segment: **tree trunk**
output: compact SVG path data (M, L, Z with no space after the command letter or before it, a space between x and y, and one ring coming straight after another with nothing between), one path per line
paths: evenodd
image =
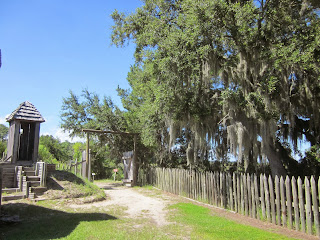
M266 154L269 161L272 177L274 178L276 175L280 177L281 176L285 176L287 173L283 165L279 148L276 148L275 145L272 140L267 144L266 145L268 149L266 149ZM276 144L277 146L277 143Z

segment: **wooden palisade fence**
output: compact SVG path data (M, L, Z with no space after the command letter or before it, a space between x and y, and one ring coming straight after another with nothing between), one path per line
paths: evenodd
M86 162L85 160L81 161L78 161L77 159L74 161L69 161L69 163L62 163L58 164L57 169L61 170L65 170L74 173L75 175L79 175L83 177L86 177Z
M152 168L146 175L140 175L140 181L153 185L165 191L211 204L220 207L234 211L241 214L282 226L315 235L320 236L319 217L320 180L314 176L302 178L276 176L273 180L271 176L262 175L258 176L254 174L233 174L217 172L201 172L179 169Z

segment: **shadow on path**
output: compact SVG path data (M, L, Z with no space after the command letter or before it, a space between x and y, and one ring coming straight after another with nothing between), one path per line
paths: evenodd
M115 182L117 183L95 183L96 185L102 189L107 190L116 190L118 189L116 188L123 187L123 184L121 183Z
M0 222L0 240L21 239L28 240L26 239L39 240L54 239L68 236L78 225L81 221L108 221L117 219L116 217L103 213L69 213L39 206L20 203L15 203L11 204L2 205L2 213L11 216L18 215L20 220L19 222L11 223Z

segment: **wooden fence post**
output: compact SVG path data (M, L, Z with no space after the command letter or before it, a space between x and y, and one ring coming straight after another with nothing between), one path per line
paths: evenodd
M266 213L265 200L265 196L264 192L265 194L264 185L264 177L261 173L260 175L260 195L261 205L262 215L261 219L265 220L264 219L266 218Z
M254 174L254 186L255 198L256 214L256 218L259 219L260 219L259 212L260 205L259 202L260 204L259 198L259 194L258 183L257 176L258 175Z
M317 192L315 180L313 175L311 178L311 187L312 195L313 211L314 219L316 234L319 238L320 236L319 219L319 206L317 198Z
M270 207L270 197L269 192L268 181L266 175L264 175L264 185L265 195L266 211L267 221L271 222Z
M292 191L293 199L294 213L295 229L295 230L299 231L300 222L299 213L299 206L298 204L299 202L297 189L297 185L295 177L292 177Z
M281 201L282 223L283 226L287 227L287 223L286 216L287 215L286 206L285 190L285 186L284 182L283 177L282 175L280 178L280 195ZM280 216L279 217L280 219Z
M272 218L272 223L276 224L276 218L275 209L275 205L274 192L273 181L271 176L270 174L268 179L269 183L269 188L271 208Z
M301 228L301 231L304 232L306 231L306 227L305 224L306 226L305 220L306 222L305 216L305 212L304 199L303 192L302 181L300 177L298 177L298 188L300 211Z
M234 204L233 193L233 189L232 178L230 174L231 173L228 173L228 177L229 189L229 206L232 211L234 211Z
M232 179L233 186L233 190L234 204L234 211L237 212L238 212L237 196L237 190L236 186L237 186L236 178L236 174L234 172L232 177L233 181Z
M293 226L292 217L292 200L291 187L290 180L288 176L286 176L286 182L285 180L286 187L286 191L287 207L287 215L289 226L289 227L291 230Z
M312 215L311 202L311 198L310 183L308 178L306 176L305 179L305 192L306 210L306 214L307 230L308 234L312 234Z
M245 215L248 216L248 191L246 174L243 174L243 184L244 200L244 207Z
M277 224L280 225L281 225L281 221L280 206L280 193L279 184L280 186L279 182L279 178L276 174L275 179L275 185L276 201L276 210L278 218L277 220Z
M249 216L253 217L252 216L252 206L251 191L251 179L249 174L247 174L247 196L248 208L248 212Z
M251 217L256 218L256 214L255 195L254 180L254 175L252 175L250 176L251 186L251 207L252 205Z

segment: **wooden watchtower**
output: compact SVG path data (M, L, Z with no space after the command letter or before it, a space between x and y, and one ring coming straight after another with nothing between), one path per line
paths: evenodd
M44 118L34 106L34 105L27 101L25 101L14 111L6 119L9 124L9 129L7 149L7 161L11 161L11 164L18 165L31 165L37 162L39 141L40 129L40 123L45 122Z

